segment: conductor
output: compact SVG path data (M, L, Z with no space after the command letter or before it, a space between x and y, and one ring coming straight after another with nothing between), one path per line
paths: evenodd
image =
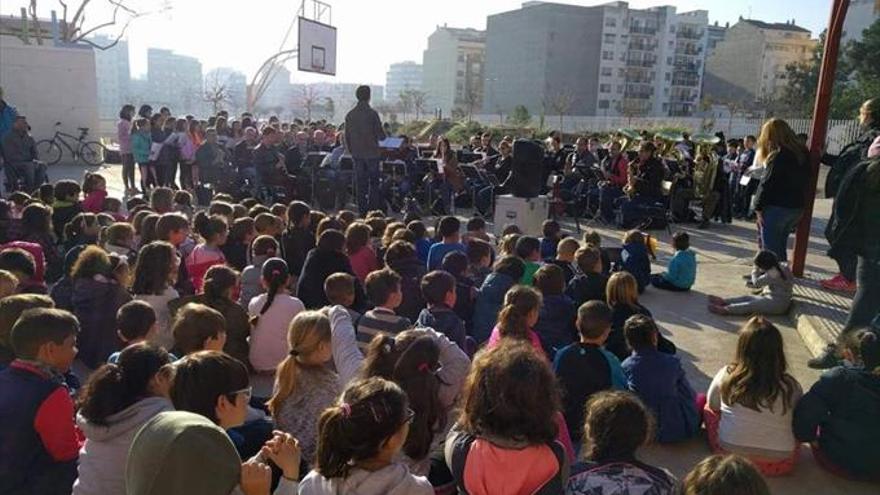
M369 210L382 205L380 187L380 156L379 141L384 140L386 136L378 114L370 105L371 91L369 86L361 85L356 90L357 105L345 116L344 143L352 157L356 179L358 210L363 217Z

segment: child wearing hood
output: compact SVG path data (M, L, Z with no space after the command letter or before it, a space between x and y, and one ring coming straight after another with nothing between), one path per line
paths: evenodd
M623 240L623 244L621 254L622 263L621 268L635 277L638 285L638 292L642 294L650 282L651 268L650 253L646 241L645 236L642 232L635 230L628 231Z
M660 289L678 292L688 292L695 282L697 267L695 253L690 249L689 236L686 232L676 232L673 236L673 246L676 251L668 265L667 271L661 274L655 274L651 275L651 284L655 287Z

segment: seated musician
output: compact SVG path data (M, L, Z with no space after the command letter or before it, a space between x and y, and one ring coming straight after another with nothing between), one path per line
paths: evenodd
M561 138L557 135L552 135L548 140L548 147L544 157L544 169L542 177L542 189L546 189L547 182L549 177L553 173L564 173L566 165L566 159L569 153L562 145Z
M308 134L303 131L299 131L294 134L292 142L287 139L281 144L284 149L284 162L287 172L293 175L297 175L305 161L309 151L308 138Z
M238 172L239 183L243 183L247 181L254 185L256 178L256 174L254 160L254 149L259 143L257 128L250 126L244 128L242 140L236 144L233 150L233 162Z
M265 126L262 131L261 143L253 151L253 157L258 187L262 186L279 187L284 188L287 192L289 200L295 196L295 178L289 175L285 166L285 156L278 149L282 133L271 126Z
M326 132L320 128L313 131L311 142L308 147L308 152L331 152L333 148L332 143L328 141Z
M490 211L494 196L501 194L507 194L507 189L506 184L510 176L512 168L512 144L508 141L502 141L499 145L499 155L497 159L489 163L485 168L486 173L495 177L498 187L491 184L484 187L478 191L476 199L476 208L484 215Z
M499 154L497 150L492 146L492 136L490 132L484 132L481 137L480 145L472 151L475 153L484 154L486 158L490 158L495 156Z
M433 177L430 182L429 187L432 205L432 209L436 204L443 213L450 212L453 205L454 194L459 191L464 187L464 182L460 171L458 168L458 162L456 152L452 149L448 138L443 137L438 140L437 148L434 154L434 158L439 161L440 165L439 169L442 173L436 170L431 172Z
M599 200L601 215L602 219L607 223L611 223L613 221L615 201L623 195L623 188L627 185L628 169L628 161L625 153L622 152L622 146L620 142L615 141L610 144L610 153L603 162L602 169L606 180L599 184Z
M640 146L637 159L634 164L630 166L632 172L628 179L628 184L623 190L630 198L623 202L621 209L622 215L622 228L630 228L636 225L645 218L645 208L655 205L662 200L662 182L664 178L665 168L662 162L654 155L656 148L652 142L643 142Z

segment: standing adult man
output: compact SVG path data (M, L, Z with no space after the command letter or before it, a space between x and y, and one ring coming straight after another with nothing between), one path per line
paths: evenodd
M2 147L3 145L3 139L7 133L11 131L14 121L18 114L16 109L7 103L3 98L3 91L1 86L0 88L0 165L4 164L5 160ZM8 166L5 170L8 184L8 187L12 187L14 180L14 172Z
M4 136L2 142L3 153L6 164L22 182L25 191L32 192L41 184L48 181L46 170L46 165L38 160L34 139L30 135L29 130L30 128L24 116L16 116L11 131Z
M345 136L344 143L352 157L355 169L357 190L357 201L360 214L364 215L374 206L381 204L379 165L380 161L379 142L387 137L378 114L370 105L371 91L369 86L362 85L357 88L356 92L357 104L345 117Z

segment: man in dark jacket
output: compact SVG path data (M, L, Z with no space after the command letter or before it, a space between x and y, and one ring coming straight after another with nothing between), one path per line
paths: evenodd
M15 117L12 128L2 139L2 147L5 164L22 182L25 191L33 191L41 184L47 182L46 165L38 159L35 143L29 132L30 127L27 122L26 117L20 115Z
M358 206L361 215L380 204L380 183L379 168L380 156L378 143L386 138L386 134L382 126L378 113L370 107L371 87L362 85L357 88L356 93L358 104L345 116L345 137L344 142L354 162L357 185L357 198Z

